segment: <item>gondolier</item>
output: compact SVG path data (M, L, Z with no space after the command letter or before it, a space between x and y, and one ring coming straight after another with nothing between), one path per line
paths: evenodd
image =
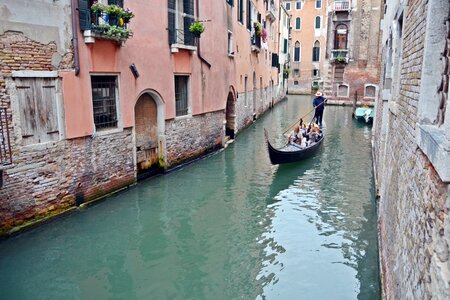
M317 124L321 127L322 127L322 121L324 109L325 108L324 105L327 100L327 99L323 97L323 94L319 91L317 91L315 95L316 97L313 101L313 105L315 108L315 112L314 119Z

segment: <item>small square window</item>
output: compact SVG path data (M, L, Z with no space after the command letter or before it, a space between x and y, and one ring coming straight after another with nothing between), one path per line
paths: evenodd
M290 2L286 2L285 5L286 10L289 11L291 10L291 3Z
M300 83L298 81L294 81L294 85L298 85Z
M297 1L296 4L296 10L301 10L302 8L302 2L301 1Z

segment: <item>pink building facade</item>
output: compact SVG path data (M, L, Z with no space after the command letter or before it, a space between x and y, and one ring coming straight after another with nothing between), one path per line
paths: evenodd
M6 7L12 12L0 34L0 119L1 123L0 138L0 233L6 234L13 228L28 225L134 184L137 180L171 168L221 147L238 132L284 96L280 83L279 61L272 66L272 56L276 59L279 45L277 1L222 1L217 3L201 0L157 0L152 2L119 0L63 0L55 4L51 1L6 0ZM238 19L238 6L245 2L252 23L258 20L270 30L267 39L255 48L254 30L248 30ZM206 27L198 38L188 28L195 19ZM35 16L30 17L21 10L25 6L33 6ZM57 17L50 20L45 17L49 11ZM121 11L116 16L112 9Z

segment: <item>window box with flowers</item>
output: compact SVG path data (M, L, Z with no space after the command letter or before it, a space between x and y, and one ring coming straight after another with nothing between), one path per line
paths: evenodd
M128 27L129 22L135 15L128 9L125 10L116 4L106 5L99 2L94 2L89 8L88 21L84 20L82 24L82 16L86 17L86 12L83 13L80 6L80 26L84 33L85 43L94 43L96 38L114 40L121 44L125 42L128 38L132 37L133 33Z

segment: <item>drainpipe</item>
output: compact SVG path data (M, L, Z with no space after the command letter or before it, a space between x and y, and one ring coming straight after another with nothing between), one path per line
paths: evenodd
M211 68L211 64L202 57L201 52L200 44L200 40L198 37L197 41L198 45L197 46L198 49L197 53L200 60L208 66L208 68ZM200 0L197 0L196 10L197 18L199 18L199 12Z
M78 47L78 40L77 23L76 16L78 16L79 15L75 13L78 11L78 0L71 0L71 7L72 27L72 35L73 37L72 44L73 42L74 59L75 75L78 76L80 72L79 50Z

